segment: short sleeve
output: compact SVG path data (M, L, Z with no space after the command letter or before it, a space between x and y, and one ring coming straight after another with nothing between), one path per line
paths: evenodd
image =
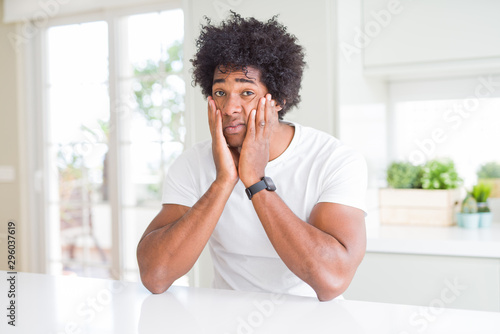
M191 167L196 165L195 157L193 152L184 152L170 167L164 180L162 203L165 204L176 204L191 207L197 202L199 197L196 184L196 175Z
M363 156L351 149L343 148L340 153L334 154L328 161L325 170L322 190L320 195L319 202L328 202L341 204L358 208L364 211L366 217L366 200L367 178L367 169L366 162Z

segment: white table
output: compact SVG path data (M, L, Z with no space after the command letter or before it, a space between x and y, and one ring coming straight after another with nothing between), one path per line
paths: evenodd
M43 334L62 333L197 333L246 333L285 333L290 334L303 333L384 333L404 334L421 333L500 333L500 313L457 310L340 300L322 303L313 298L221 290L175 287L160 295L152 295L139 283L129 283L107 280L22 273L17 273L16 327L7 326L6 310L7 298L7 272L0 270L0 300L2 311L0 333L39 333Z

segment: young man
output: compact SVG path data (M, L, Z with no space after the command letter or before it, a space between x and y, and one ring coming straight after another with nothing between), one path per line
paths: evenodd
M214 265L214 287L230 289L284 293L316 297L322 301L332 299L342 294L350 283L364 255L366 242L364 220L364 198L366 187L366 166L363 158L331 136L313 129L282 121L283 115L300 101L299 91L304 65L304 53L294 37L274 18L266 22L242 18L235 13L218 27L207 21L197 42L198 49L193 61L195 83L200 85L208 101L208 117L212 139L187 150L170 168L164 186L163 207L142 236L137 253L142 282L152 293L163 293L176 279L190 271L208 241Z

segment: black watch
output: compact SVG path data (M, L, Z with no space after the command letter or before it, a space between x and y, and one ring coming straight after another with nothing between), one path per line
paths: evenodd
M269 191L273 191L277 190L275 185L270 177L263 177L262 180L255 184L245 189L245 191L249 199L251 200L253 196L254 195L260 191L264 189L265 189Z

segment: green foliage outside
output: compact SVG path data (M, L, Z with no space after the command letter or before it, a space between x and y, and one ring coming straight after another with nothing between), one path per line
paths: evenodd
M164 144L170 142L175 142L184 144L184 95L178 91L178 87L174 87L169 77L175 75L180 76L182 69L182 41L175 41L168 49L164 58L159 61L148 60L145 64L137 64L134 68L134 76L136 79L134 86L134 95L137 106L136 111L146 119L148 125L158 132L160 140L161 160L159 168L160 178L163 181L163 173L166 166L173 162L176 156L171 154L166 155ZM147 192L154 198L159 198L161 191L159 184L151 184L146 187ZM152 174L158 174L158 166L149 166Z
M137 111L145 117L149 125L156 129L163 136L168 135L172 141L183 142L180 129L184 127L184 121L183 117L184 107L184 96L175 89L168 81L168 76L173 75L180 75L182 68L182 43L179 40L168 48L166 58L157 62L149 59L145 64L134 66L134 76L138 79L134 88L134 92L135 100L138 105Z
M183 133L184 121L184 96L169 82L168 77L172 75L180 75L182 70L182 41L176 41L167 50L164 59L157 61L149 60L144 64L135 65L133 71L135 82L133 94L137 106L134 111L145 117L148 125L159 133L161 140L160 146L162 159L160 168L161 180L164 166L172 162L176 156L165 156L163 143L169 141L184 143ZM69 181L80 180L85 172L85 152L81 149L82 143L71 143L64 145L60 145L57 155L60 180L60 184L68 184ZM81 125L81 130L87 138L92 138L91 142L83 144L88 146L98 142L109 143L110 124L109 120L99 120L97 122L100 128L96 131L85 125ZM108 158L107 152L104 157L103 168L103 183L101 189L103 200L108 200L108 179L106 173L106 166ZM154 197L159 197L161 190L159 185L147 185L147 191ZM149 166L153 175L158 173L158 166Z

